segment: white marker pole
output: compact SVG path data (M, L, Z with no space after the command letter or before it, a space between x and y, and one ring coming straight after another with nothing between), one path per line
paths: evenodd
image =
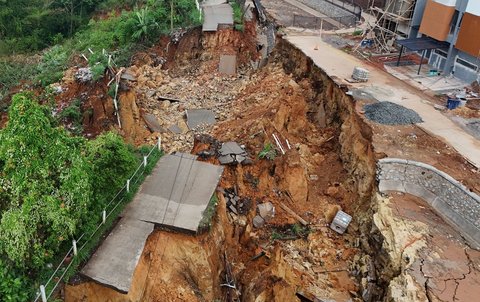
M40 285L40 290L42 302L47 302L46 294L45 290L45 286L44 285Z

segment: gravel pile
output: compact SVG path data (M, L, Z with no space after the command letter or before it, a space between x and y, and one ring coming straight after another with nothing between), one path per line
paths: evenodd
M386 125L403 125L414 124L424 122L421 118L416 112L412 110L396 104L389 102L377 102L379 103L369 104L364 106L365 114L368 119L375 122Z

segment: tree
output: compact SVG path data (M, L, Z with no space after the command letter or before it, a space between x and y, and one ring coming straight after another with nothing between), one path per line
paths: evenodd
M136 40L141 40L139 39L147 40L149 35L152 30L159 28L159 24L155 20L155 19L147 7L143 8L135 11L135 30L131 36Z
M88 206L91 200L91 184L89 176L90 166L82 154L85 142L82 138L71 137L64 129L56 126L48 108L39 105L30 94L17 94L13 98L9 111L9 120L7 126L0 131L0 194L3 210L0 214L0 255L19 268L39 268L50 259L61 243L72 235L83 222L88 219Z

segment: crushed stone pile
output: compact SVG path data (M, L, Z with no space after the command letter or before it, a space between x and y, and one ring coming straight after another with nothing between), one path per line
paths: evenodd
M370 120L381 124L388 125L403 125L414 124L424 122L421 118L415 111L393 103L389 102L376 102L378 103L369 104L364 106L365 116Z

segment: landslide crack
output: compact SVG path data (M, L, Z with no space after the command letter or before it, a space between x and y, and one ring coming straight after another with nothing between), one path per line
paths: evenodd
M430 277L426 276L423 270L424 263L425 259L421 259L420 270L420 271L425 279L424 288L425 292L428 302L432 302L432 299L428 284Z

